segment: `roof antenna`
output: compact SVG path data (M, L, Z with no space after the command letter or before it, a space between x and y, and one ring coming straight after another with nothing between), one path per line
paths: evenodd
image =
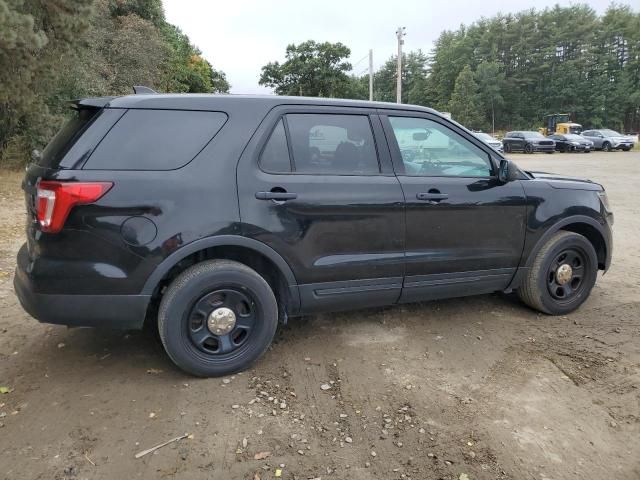
M145 86L133 86L134 93L137 94L157 94L157 92L150 88Z

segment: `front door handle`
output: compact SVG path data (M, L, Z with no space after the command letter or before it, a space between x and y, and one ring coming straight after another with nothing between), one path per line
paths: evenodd
M259 200L270 200L283 201L295 199L297 198L297 193L277 191L261 191L255 193L255 198Z
M448 194L437 192L423 192L415 194L417 199L423 201L438 202L442 200L448 199Z

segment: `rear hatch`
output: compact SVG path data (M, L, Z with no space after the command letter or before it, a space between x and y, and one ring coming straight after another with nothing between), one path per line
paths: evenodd
M33 160L27 168L22 187L25 193L25 200L27 216L26 232L28 249L31 257L36 247L35 242L39 229L37 211L37 188L40 181L47 180L56 180L60 171L81 168L78 164L83 162L90 152L90 147L83 145L84 152L77 151L74 155L69 155L73 148L81 147L79 140L89 131L89 127L96 122L104 110L102 106L112 98L105 97L100 99L90 99L88 104L78 101L73 102L73 114L40 154L35 153Z

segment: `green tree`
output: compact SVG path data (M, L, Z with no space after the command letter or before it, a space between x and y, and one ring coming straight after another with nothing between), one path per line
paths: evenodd
M473 73L468 65L462 69L456 80L451 99L449 103L449 110L455 120L469 128L480 129L485 127L486 122L482 114L480 95L478 93L478 87L473 77Z
M476 70L474 77L478 87L479 96L481 104L485 117L490 123L492 131L495 132L495 123L496 111L499 111L504 104L504 99L502 93L505 88L505 77L504 73L500 71L499 63L486 61L479 64Z
M310 40L297 45L291 44L286 47L285 63L271 62L263 66L259 84L273 88L277 94L284 95L338 97L346 96L351 86L347 73L351 70L351 64L345 60L350 56L350 49L341 43L334 43L326 42L320 43Z
M430 103L429 99L426 79L427 67L427 57L419 50L403 54L402 85L402 103L406 103L422 105L427 105ZM396 102L396 90L397 56L391 56L374 75L374 99L379 101Z
M223 72L214 69L201 53L180 30L165 21L161 0L0 0L0 164L8 163L17 164L27 161L29 149L43 147L68 114L68 101L72 98L130 93L133 85L144 84L162 91L187 92L227 92L229 85Z
M60 68L61 60L71 54L72 49L88 26L88 19L92 12L91 5L79 0L30 0L0 0L0 159L5 148L13 142L24 147L16 154L23 157L27 148L36 143L40 145L50 137L52 130L51 125L56 123L49 108L50 104L41 92L51 92L67 73Z

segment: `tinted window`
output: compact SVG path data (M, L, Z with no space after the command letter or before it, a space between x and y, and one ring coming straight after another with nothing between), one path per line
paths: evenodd
M333 174L342 175L359 175L379 173L380 170L373 135L368 117L364 115L300 114L291 114L286 116L290 137L295 171L302 173Z
M489 155L481 149L457 133L441 124L433 121L421 118L399 117L389 117L399 147L405 169L405 174L412 176L441 176L484 177L491 176L492 170Z
M73 145L77 141L81 134L92 121L100 110L91 108L92 109L80 109L74 112L73 115L49 143L42 153L41 157L37 161L38 164L48 168L57 168L64 156Z
M265 171L272 172L291 172L291 166L283 120L280 120L274 129L262 152L260 159L260 165Z
M129 110L116 124L98 146L85 165L84 169L137 170L169 170L178 168L190 162L204 147L222 127L227 118L226 114L218 112L208 112L165 110Z

